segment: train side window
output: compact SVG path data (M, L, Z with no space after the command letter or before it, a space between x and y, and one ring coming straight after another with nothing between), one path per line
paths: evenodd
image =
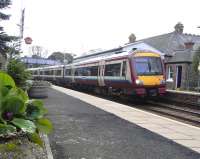
M56 74L55 72L56 76L61 76L61 70L56 70Z
M123 61L122 72L122 76L126 76L126 67L127 69L126 61Z
M54 70L51 70L50 73L52 76L54 74Z
M80 75L83 76L89 76L90 75L90 71L88 67L84 67L80 69Z
M38 73L39 72L35 71L34 70L33 75L37 75Z
M105 66L105 76L120 76L121 63L116 63L118 64L109 64Z
M50 73L50 71L46 70L45 72L44 70L44 75L49 75Z
M98 74L98 66L92 66L91 68L90 66L91 75L89 76L97 76Z
M71 69L66 69L65 72L65 76L70 76L71 74Z
M77 76L78 76L78 69L76 67L74 75Z

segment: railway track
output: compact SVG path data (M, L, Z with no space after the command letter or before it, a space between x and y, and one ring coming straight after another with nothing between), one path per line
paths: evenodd
M144 105L138 106L134 106L137 107L139 109L145 110L150 112L158 114L166 117L180 121L194 126L200 127L200 109L193 109L189 107L184 106L184 107L176 105L161 103L162 102L149 101Z
M200 108L189 105L187 106L186 104L182 105L179 104L181 103L175 103L175 104L158 101L149 100L147 101L140 100L136 101L130 100L121 100L120 98L110 97L106 97L108 100L110 100L124 104L135 108L153 113L159 115L175 120L185 123L195 126L200 127ZM105 98L105 97L105 96L98 95L98 97Z

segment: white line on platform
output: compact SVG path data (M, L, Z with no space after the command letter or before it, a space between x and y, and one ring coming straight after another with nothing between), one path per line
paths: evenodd
M48 137L46 134L42 134L45 146L47 154L47 158L49 159L53 159L53 155L51 149Z

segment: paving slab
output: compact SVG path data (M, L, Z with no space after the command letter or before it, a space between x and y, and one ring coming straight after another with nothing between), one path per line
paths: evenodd
M125 119L127 113L131 121L130 115L127 111L128 108L125 106L125 114L121 114L122 117L117 116L114 112L107 112L98 108L97 107L97 103L92 104L88 104L90 98L95 101L94 97L80 94L76 92L73 95L73 91L58 87L53 88L59 88L63 93L53 90L49 90L49 98L45 100L46 105L49 110L48 116L52 121L54 125L54 132L49 137L54 158L57 159L65 158L76 159L82 158L89 159L134 159L196 159L200 158L198 147L196 143L194 143L197 147L193 147L196 152L171 140L166 138L138 125ZM124 106L116 103L116 104L121 110ZM108 111L115 110L119 113L119 109L115 108ZM140 115L143 121L144 115ZM161 126L156 129L162 130ZM97 102L102 99L97 98ZM140 116L135 119L139 120ZM157 127L152 125L151 125L151 127ZM164 127L163 130L167 131ZM79 100L80 98L84 99Z

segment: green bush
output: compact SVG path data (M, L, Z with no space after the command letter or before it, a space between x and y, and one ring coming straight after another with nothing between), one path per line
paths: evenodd
M14 80L9 75L5 73L0 71L0 137L5 138L9 138L13 136L16 136L23 133L29 137L29 139L39 144L39 145L43 145L41 138L40 140L39 132L48 133L52 130L52 126L51 122L47 119L43 117L47 112L47 111L44 107L42 101L33 99L34 100L29 100L29 98L26 92L16 86Z
M21 88L26 89L26 81L31 78L31 74L30 72L26 70L24 63L23 64L20 60L16 59L12 59L8 64L7 68L7 72L14 80L17 86Z

